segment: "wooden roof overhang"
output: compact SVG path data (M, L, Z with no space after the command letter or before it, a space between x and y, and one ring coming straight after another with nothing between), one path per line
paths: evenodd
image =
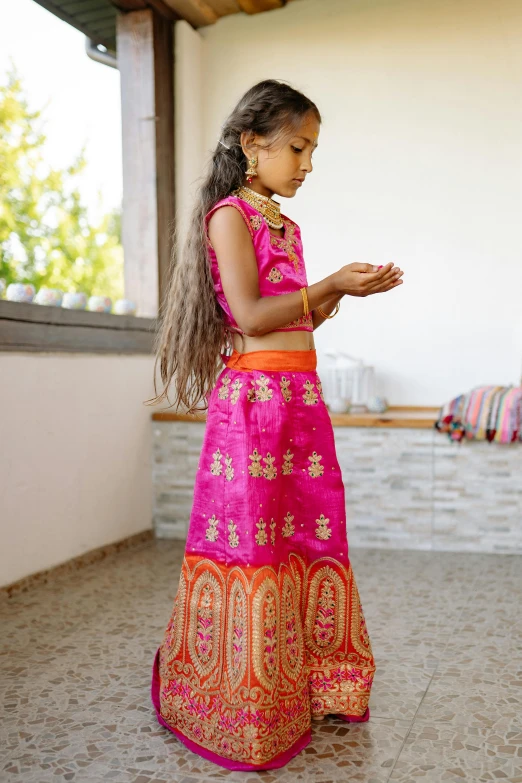
M161 17L171 21L185 20L195 28L211 25L226 15L240 13L255 14L281 8L292 0L34 0L39 4L86 35L97 44L101 44L112 51L116 51L116 22L118 14L152 7Z

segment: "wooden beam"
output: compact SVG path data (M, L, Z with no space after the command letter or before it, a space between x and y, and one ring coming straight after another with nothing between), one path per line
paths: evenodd
M195 28L208 25L213 24L221 17L207 0L164 0L168 6L182 18Z
M164 0L147 0L148 6L152 8L165 19L166 19L172 22L178 21L183 18L172 9L169 4Z
M123 144L123 214L122 227L126 297L136 301L140 315L155 318L165 292L170 260L171 234L175 216L174 187L174 68L172 25L149 8L124 14L119 17L117 31L118 64L121 82Z
M239 6L241 10L248 14L255 14L278 9L284 7L288 0L237 0Z

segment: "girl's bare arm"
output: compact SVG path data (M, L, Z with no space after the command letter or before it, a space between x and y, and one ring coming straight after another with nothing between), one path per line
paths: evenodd
M216 254L223 290L237 324L247 336L260 336L281 327L303 315L303 300L300 291L287 294L261 297L259 289L258 269L251 237L242 217L234 207L221 207L210 219L208 229L210 239ZM386 290L396 285L396 276L391 274L391 264L373 274L359 274L373 268L369 265L352 264L314 284L307 287L309 311L347 293L358 296L364 296ZM321 318L316 312L315 317Z

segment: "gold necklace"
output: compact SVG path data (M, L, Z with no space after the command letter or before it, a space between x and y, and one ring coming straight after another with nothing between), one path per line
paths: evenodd
M260 212L269 226L274 229L279 229L283 228L284 224L281 218L280 211L280 204L269 197L264 196L245 186L241 186L231 194L242 199L259 212Z

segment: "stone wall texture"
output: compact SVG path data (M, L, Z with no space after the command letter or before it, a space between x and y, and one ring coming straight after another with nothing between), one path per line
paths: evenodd
M453 443L435 430L350 427L334 427L338 455L343 474L346 493L347 530L350 547L387 548L465 552L493 552L522 553L522 444L505 445L476 442ZM187 532L193 495L193 488L205 427L205 423L153 421L154 525L157 537L184 539Z

